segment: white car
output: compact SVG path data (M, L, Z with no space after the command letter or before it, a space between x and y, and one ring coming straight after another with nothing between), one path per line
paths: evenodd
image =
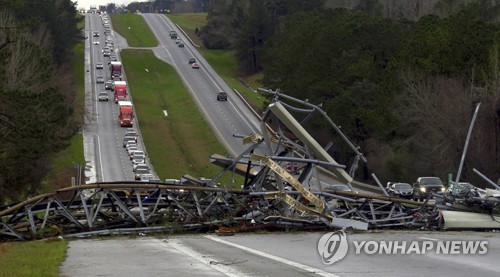
M130 147L138 147L137 143L134 141L128 141L126 145L126 149L128 153Z
M138 147L136 146L130 146L127 150L127 152L130 158L131 159L134 152L138 151Z
M146 169L137 169L134 175L134 179L136 180L140 180L142 175L149 174L150 174L150 171Z
M149 182L154 180L154 176L151 174L142 174L140 177L140 181L143 182Z
M148 165L144 163L137 163L139 164L135 164L133 165L133 169L134 173L137 169L148 169L148 170L150 169Z
M106 91L102 91L100 92L99 92L98 96L98 100L101 101L109 101L109 99L108 95Z
M94 41L93 44L95 45L99 45L101 43L98 41Z
M141 153L139 153L143 151L135 151L132 156L132 161L134 165L137 164L145 163L145 154Z

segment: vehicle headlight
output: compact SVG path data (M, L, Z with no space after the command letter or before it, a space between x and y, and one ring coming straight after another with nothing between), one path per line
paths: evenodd
M422 192L426 192L426 188L425 187L421 187L420 190Z
M442 187L441 190L441 192L445 192L446 188L445 190L445 187Z

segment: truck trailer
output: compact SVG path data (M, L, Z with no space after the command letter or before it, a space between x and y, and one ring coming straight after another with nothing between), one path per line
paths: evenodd
M120 101L126 101L127 99L128 94L127 93L127 85L126 81L114 81L114 97L115 103L118 103Z
M133 123L134 113L132 102L128 101L120 101L118 102L119 106L119 118L120 126L123 127L133 127Z
M112 61L109 66L111 74L110 78L122 78L122 63L118 61Z

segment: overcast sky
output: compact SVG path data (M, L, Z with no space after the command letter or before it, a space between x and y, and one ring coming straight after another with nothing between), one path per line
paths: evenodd
M115 3L115 5L119 6L123 4L127 5L132 2L144 2L147 0L72 0L73 2L77 2L77 8L80 9L80 8L89 9L91 5L95 5L97 6L102 5L106 5L109 3Z

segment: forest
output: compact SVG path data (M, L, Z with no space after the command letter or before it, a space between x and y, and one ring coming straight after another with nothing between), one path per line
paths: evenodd
M76 120L70 105L75 96L72 77L69 73L73 56L73 48L81 37L77 24L81 20L77 16L75 4L69 0L0 0L0 203L17 198L21 198L37 192L49 169L50 159L54 153L68 146L70 137L80 129L81 114Z
M461 179L482 187L484 182L471 170L476 169L495 181L500 178L500 132L499 31L500 1L481 0L477 1L441 0L418 18L405 17L403 13L385 13L396 8L387 6L391 1L361 0L348 7L331 8L332 1L213 0L208 3L208 24L198 32L206 47L213 49L231 49L237 53L243 75L262 73L262 86L269 89L279 89L282 93L317 104L322 104L323 108L353 142L360 146L369 161L358 170L356 178L370 182L370 174L375 173L380 180L412 182L419 176L438 176L446 180L449 173L457 173L467 134L476 105L481 104L470 142ZM331 152L342 164L350 165L353 161L353 153L334 131L328 131L321 121L312 121L308 127L323 143L334 142Z

